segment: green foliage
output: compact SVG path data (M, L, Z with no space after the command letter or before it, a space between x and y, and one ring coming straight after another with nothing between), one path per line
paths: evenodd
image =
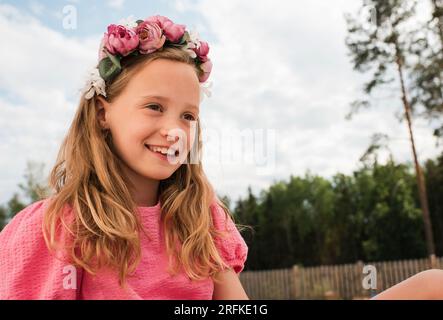
M8 222L19 212L28 205L49 196L50 190L46 183L43 180L43 174L44 166L43 164L29 161L27 165L24 176L25 180L25 184L19 184L19 187L26 198L23 200L18 193L14 193L12 197L5 206L5 205L0 206L0 232Z
M22 201L17 193L16 192L8 202L6 206L0 206L0 232L9 221L19 212L24 208L25 208L26 204L22 202Z
M410 90L411 94L411 104L414 109L423 107L424 111L422 115L430 119L437 119L441 124L443 117L443 2L440 0L432 0L433 8L432 18L411 35L412 40L409 49L409 53L413 59L410 76L411 82ZM434 134L439 137L443 137L443 125L439 128L435 129Z
M8 209L4 206L0 206L0 230L2 230L7 223L8 222L8 218L9 214L8 213Z
M249 247L247 268L253 270L290 267L295 264L311 265L326 264L352 263L358 260L369 261L416 258L426 256L425 238L422 218L417 196L415 173L409 165L397 164L392 160L382 165L375 162L364 162L362 167L351 175L337 174L329 180L308 173L303 177L290 177L288 181L278 181L258 196L253 195L250 188L246 197L237 201L234 209L238 222L254 227L254 231L242 234ZM443 240L443 203L440 196L443 189L439 188L429 190L432 205L439 209L440 218L435 231ZM429 161L428 175L435 176L427 183L437 186L443 185L443 159L438 163ZM439 245L437 254L443 254L443 246Z
M22 190L26 198L32 203L47 197L50 192L50 190L43 178L44 164L35 162L29 161L25 170L24 179L25 177L25 184L19 184L20 189Z
M363 92L366 97L351 103L351 113L349 117L363 107L367 108L371 102L368 97L372 95L374 90L378 88L392 83L394 79L396 65L398 61L404 66L410 42L410 30L406 27L410 19L415 13L416 0L373 0L368 3L367 1L362 1L362 6L359 12L353 15L347 14L346 18L348 33L345 41L348 48L354 69L362 73L368 74L369 80L363 85ZM374 14L368 21L368 10Z
M443 203L442 199L443 191L443 154L438 159L434 160L428 160L424 166L426 175L426 186L428 193L429 207L433 224L434 240L435 238L436 250L437 254L442 255L443 253Z
M121 72L122 68L120 63L120 59L118 56L109 54L110 53L106 52L107 53L107 57L106 57L100 61L98 67L100 75L106 82L111 81Z
M427 0L429 5L432 5L432 13L426 23L418 23L416 17L416 10L417 0L373 0L369 1L361 1L362 5L358 13L346 16L348 31L346 42L354 69L369 76L363 87L364 98L360 98L352 103L349 118L363 107L367 108L371 102L369 98L377 88L393 83L396 64L400 64L407 78L407 92L412 110L415 115L442 122L443 116L443 0ZM443 125L433 130L437 137L443 137ZM371 18L375 21L368 21L368 13L365 9L372 8L371 12L376 14Z

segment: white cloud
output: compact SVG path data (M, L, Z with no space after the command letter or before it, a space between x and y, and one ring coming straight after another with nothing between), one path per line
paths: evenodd
M308 169L317 174L330 176L337 172L350 173L359 166L358 160L366 149L373 133L382 132L401 139L391 141L390 146L397 161L411 161L411 153L405 123L399 123L394 116L396 110L402 110L399 98L357 114L351 122L344 119L350 108L350 102L359 96L363 78L352 70L344 41L346 34L344 13L353 11L359 3L350 0L332 1L289 1L255 2L228 0L214 4L202 0L194 6L181 0L175 3L178 8L196 11L202 15L208 26L206 32L215 36L216 42L210 44L210 55L214 63L214 68L211 76L214 83L213 97L202 104L203 119L208 128L262 128L275 129L278 137L275 173L265 176L258 176L254 165L229 165L206 162L207 173L219 191L237 198L246 192L247 184L257 191L277 179L287 179L290 174L303 174ZM418 149L422 160L437 154L431 129L425 121L421 120L414 123Z
M60 142L68 127L75 108L82 84L83 76L87 74L88 66L94 65L99 41L94 36L90 39L78 39L68 38L44 26L36 19L20 12L14 7L7 5L0 5L0 29L8 48L0 51L0 92L0 155L1 176L0 183L0 203L7 201L13 192L18 191L17 185L22 179L27 160L46 162L47 171L53 165Z

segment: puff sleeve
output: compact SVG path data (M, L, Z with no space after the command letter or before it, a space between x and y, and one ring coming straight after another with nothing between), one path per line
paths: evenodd
M248 247L230 216L226 217L225 213L222 207L219 205L217 200L214 200L211 205L211 210L214 227L218 230L227 231L227 236L218 236L214 238L215 244L223 260L238 274L243 270L247 257L248 251Z
M38 300L61 299L77 299L81 282L82 271L49 251L44 240L42 228L42 224L45 204L48 200L41 200L30 205L18 213L0 233L0 300Z

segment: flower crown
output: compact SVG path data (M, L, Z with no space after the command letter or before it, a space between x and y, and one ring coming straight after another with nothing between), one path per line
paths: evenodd
M106 84L117 76L123 70L120 62L124 57L135 56L142 54L149 54L166 47L177 47L187 52L194 60L196 65L202 72L198 79L201 84L201 91L210 97L209 87L206 83L212 69L212 63L208 56L209 46L207 42L200 40L197 33L186 31L186 25L176 24L166 17L157 15L143 20L134 20L130 17L119 22L119 24L112 24L108 26L100 45L98 66L90 71L83 92L86 99L91 99L95 94L106 96Z

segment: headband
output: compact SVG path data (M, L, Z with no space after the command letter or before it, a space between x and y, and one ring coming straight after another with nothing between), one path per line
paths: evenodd
M121 60L126 57L152 53L166 47L177 47L187 52L194 61L196 65L202 72L199 76L200 87L202 92L209 97L211 94L209 90L210 85L206 84L212 69L212 63L208 56L209 46L207 42L199 40L198 33L186 30L186 25L176 24L166 17L158 15L142 20L134 20L130 17L119 22L119 24L112 24L107 27L107 31L104 35L100 46L98 67L93 68L89 73L82 93L84 94L86 99L91 99L95 94L106 96L106 84L113 79L122 71Z

